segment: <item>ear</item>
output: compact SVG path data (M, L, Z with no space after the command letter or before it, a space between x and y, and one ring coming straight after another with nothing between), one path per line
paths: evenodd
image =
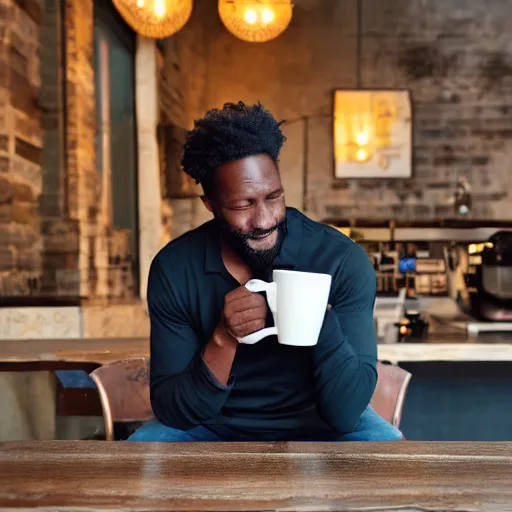
M202 201L205 206L210 213L213 213L213 208L211 202L207 196L205 195L204 195L200 197Z

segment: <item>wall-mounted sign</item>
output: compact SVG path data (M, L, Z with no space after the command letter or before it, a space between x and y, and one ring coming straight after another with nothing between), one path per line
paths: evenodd
M412 132L410 95L408 91L380 90L336 90L334 96L333 129L335 177L340 178L405 178L411 176L412 162Z

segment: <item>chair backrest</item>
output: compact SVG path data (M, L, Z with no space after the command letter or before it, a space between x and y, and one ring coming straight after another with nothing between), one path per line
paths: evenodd
M107 440L113 440L113 422L146 421L154 417L151 407L149 391L149 362L147 358L137 358L114 362L103 366L93 371L90 375L98 387L104 417ZM400 367L377 362L377 367L379 378L374 394L371 401L371 405L378 414L399 429L406 392L412 375Z
M113 427L113 422L134 422L150 420L154 416L151 407L149 391L149 369L148 358L137 358L118 361L105 365L93 371L90 375L97 385L103 411L107 440L114 440Z
M377 413L386 420L397 428L399 428L402 415L404 401L408 386L411 378L411 374L405 370L397 366L377 362L378 378L378 382L370 404Z

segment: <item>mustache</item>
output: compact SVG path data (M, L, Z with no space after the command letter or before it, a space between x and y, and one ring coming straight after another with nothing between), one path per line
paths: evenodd
M254 239L257 238L270 235L272 233L278 229L281 224L281 222L276 224L272 227L264 230L262 229L255 229L248 233L246 233L242 234L244 240Z

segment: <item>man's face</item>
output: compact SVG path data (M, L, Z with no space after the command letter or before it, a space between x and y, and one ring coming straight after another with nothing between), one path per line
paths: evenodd
M286 211L284 193L277 167L273 160L266 154L260 154L224 164L215 170L215 199L209 203L225 239L247 262L252 268L259 270L270 266L279 253L286 233Z

